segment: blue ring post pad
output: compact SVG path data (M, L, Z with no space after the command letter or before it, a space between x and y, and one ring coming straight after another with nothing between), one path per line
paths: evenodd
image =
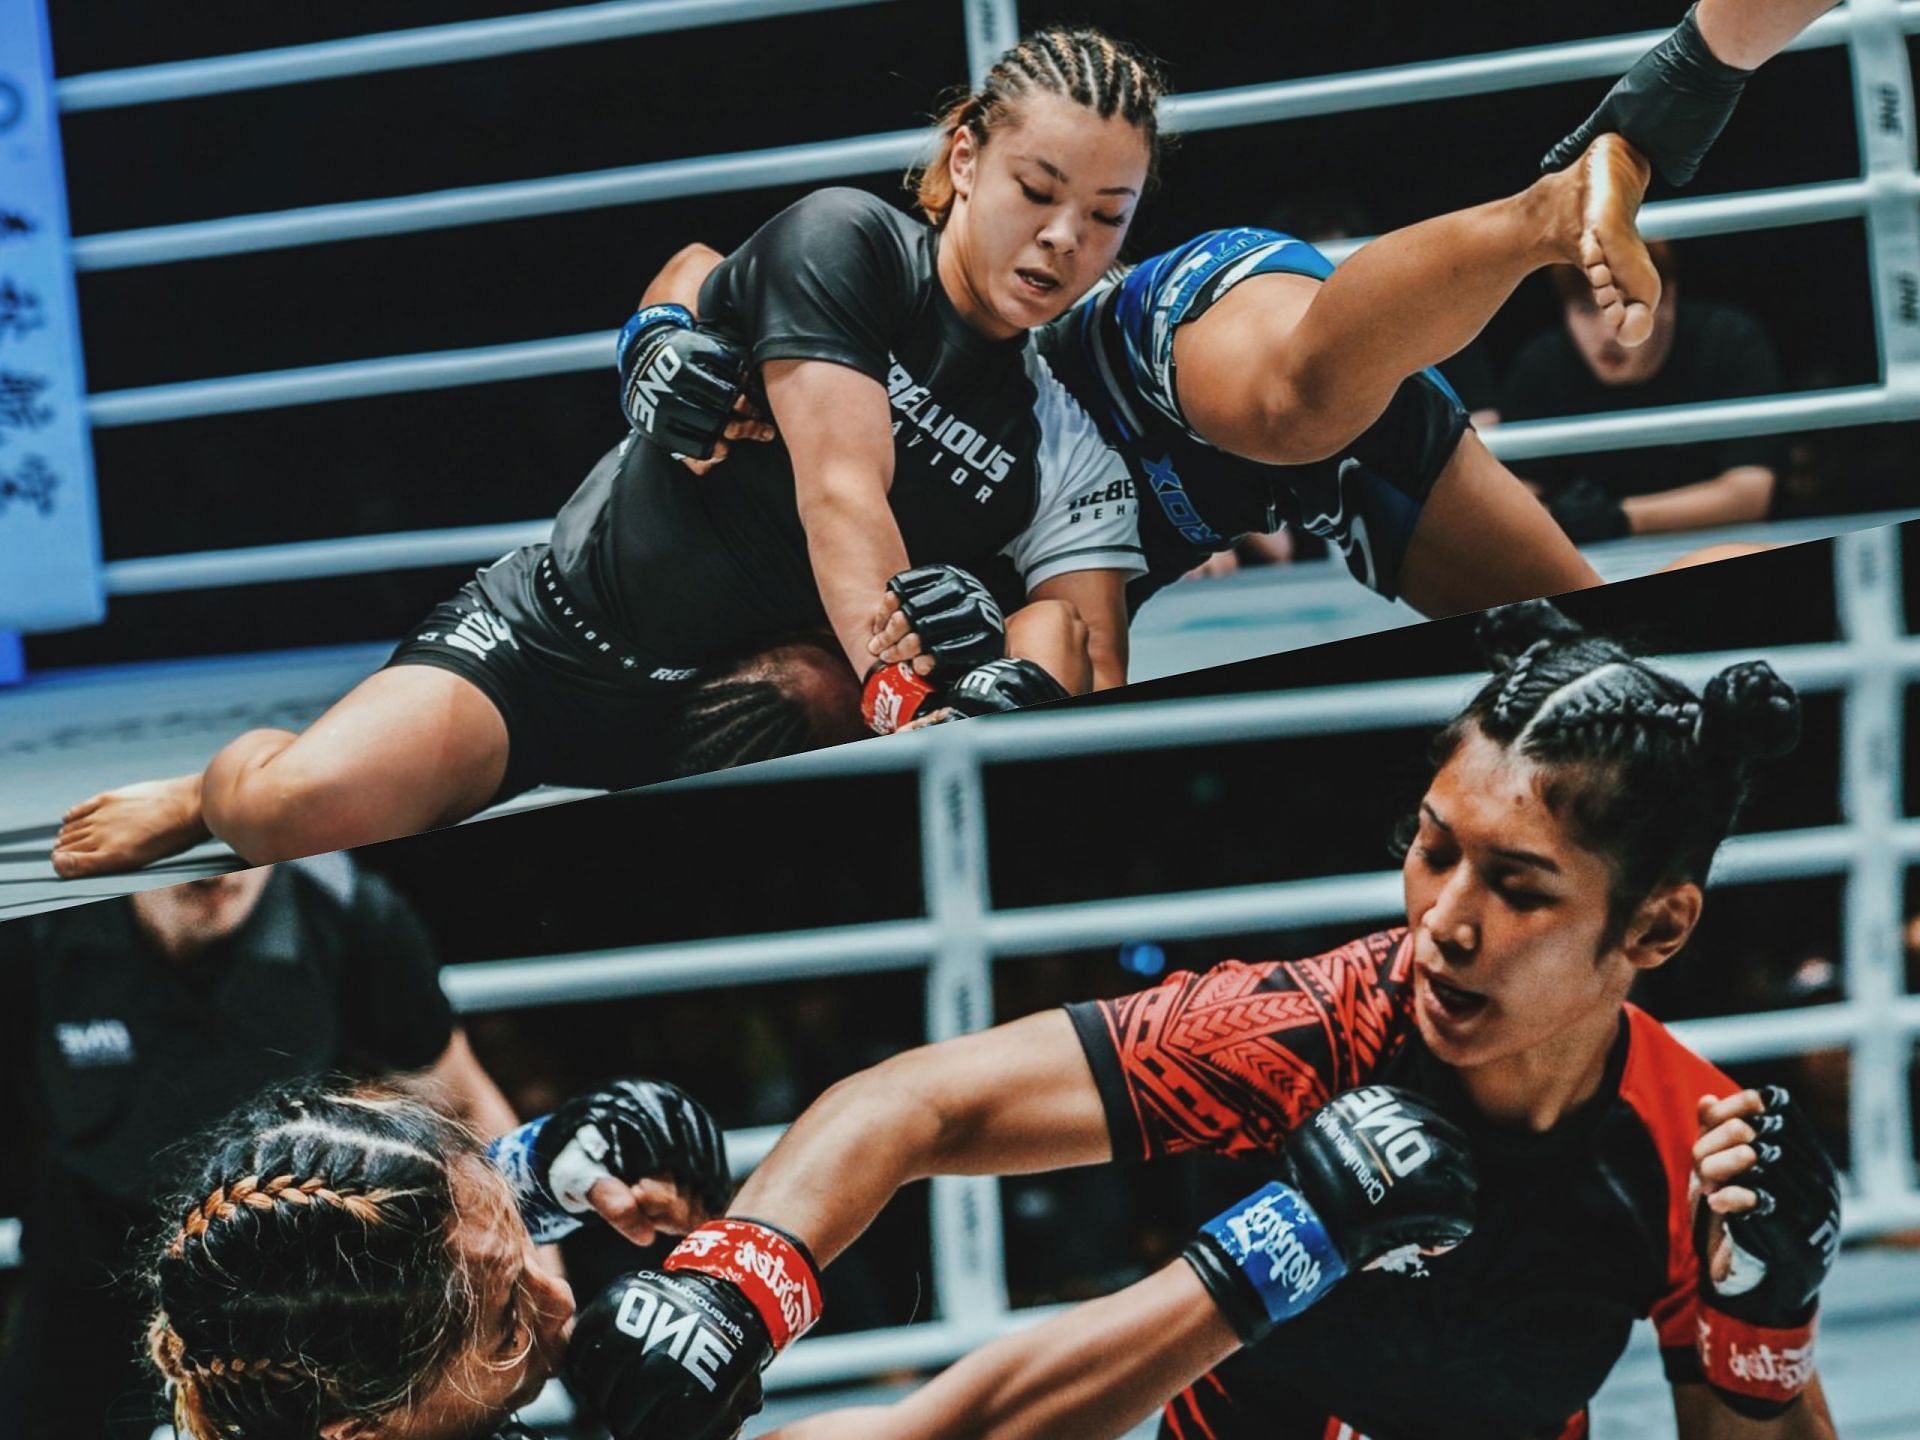
M1346 1265L1316 1213L1294 1189L1272 1181L1202 1226L1242 1274L1274 1324L1288 1320L1308 1309L1346 1274Z

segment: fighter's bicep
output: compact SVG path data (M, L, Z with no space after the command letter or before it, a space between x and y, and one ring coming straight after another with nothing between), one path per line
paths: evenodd
M1106 1112L1087 1055L1065 1011L1049 1011L920 1051L937 1070L922 1082L940 1120L934 1173L1021 1173L1103 1162L1113 1157Z
M769 407L790 455L802 501L812 487L835 483L848 474L883 476L883 485L891 483L893 464L892 432L886 391L878 381L853 368L827 360L771 360L762 369Z

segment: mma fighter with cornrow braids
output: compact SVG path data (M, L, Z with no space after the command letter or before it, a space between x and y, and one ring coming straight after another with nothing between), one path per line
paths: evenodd
M53 851L55 869L70 876L142 866L214 834L252 862L357 845L446 824L538 783L624 788L667 776L677 716L713 672L796 634L830 630L877 729L906 723L935 693L980 709L1007 708L1124 677L1124 581L1143 567L1127 470L1030 344L1026 332L1057 317L1114 263L1154 164L1159 79L1148 61L1096 31L1049 30L1004 56L935 166L948 194L945 224L931 229L862 191L816 191L768 222L708 279L699 331L678 314L641 315L625 336L639 407L672 375L705 375L723 350L751 361L781 436L732 462L727 485L697 483L664 447L628 439L596 466L559 515L551 538L488 566L303 734L258 730L229 743L204 772L99 795L70 811ZM890 596L918 621L925 652L903 671L871 645L874 616ZM975 577L1004 555L1018 573L1024 612L1008 618Z
M1403 852L1406 923L1305 960L1222 964L1116 1000L1080 1004L904 1054L838 1084L803 1114L742 1190L725 1224L696 1231L638 1290L675 1286L719 1297L779 1343L818 1312L813 1269L844 1249L902 1184L937 1173L1011 1173L1205 1150L1302 1171L1329 1103L1378 1122L1387 1086L1459 1129L1461 1151L1425 1147L1478 1175L1471 1234L1442 1258L1352 1270L1303 1311L1262 1309L1239 1282L1283 1273L1298 1257L1273 1236L1340 1235L1360 1205L1315 1199L1318 1222L1224 1225L1245 1244L1109 1297L1085 1326L1051 1325L937 1380L956 1407L1022 1393L1047 1422L956 1429L976 1436L1119 1435L1155 1383L1167 1394L1162 1440L1575 1440L1588 1434L1587 1407L1642 1316L1656 1325L1683 1440L1831 1435L1812 1360L1817 1294L1839 1245L1835 1172L1784 1092L1742 1090L1625 998L1636 975L1670 961L1695 930L1712 856L1733 822L1755 764L1791 750L1799 734L1799 699L1763 662L1730 666L1698 695L1617 644L1588 634L1543 600L1489 613L1479 631L1494 674L1435 743L1435 769ZM584 1388L631 1398L622 1365L653 1365L644 1384L671 1396L671 1369L598 1310L583 1314L573 1345ZM740 1245L777 1259L774 1287L741 1276ZM924 1412L905 1440L945 1434ZM670 1434L639 1426L620 1440Z
M703 1108L671 1084L626 1080L576 1099L482 1151L471 1132L398 1093L309 1083L269 1092L235 1111L199 1139L150 1265L152 1359L173 1390L176 1427L185 1440L462 1440L493 1431L556 1370L574 1308L570 1290L536 1256L533 1248L601 1215L639 1243L651 1243L656 1225L677 1235L724 1206L732 1187L719 1131ZM607 1204L611 1191L627 1196L623 1212Z

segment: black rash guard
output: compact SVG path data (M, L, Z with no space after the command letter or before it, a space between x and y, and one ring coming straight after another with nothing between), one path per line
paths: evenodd
M777 360L812 359L848 366L886 386L894 419L894 475L889 501L913 564L940 562L983 571L1004 552L1028 589L1056 575L1091 569L1143 572L1128 471L1023 335L1001 342L974 331L956 314L935 273L939 234L862 191L829 189L810 195L771 220L708 276L701 298L702 324L743 346L755 367ZM697 477L656 447L634 442L596 468L556 521L551 553L564 587L602 617L652 666L693 668L717 656L826 623L797 509L793 465L777 441L735 448L722 481Z

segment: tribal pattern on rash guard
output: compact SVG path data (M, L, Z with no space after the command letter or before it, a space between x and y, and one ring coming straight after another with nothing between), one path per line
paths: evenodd
M1598 1094L1543 1135L1492 1126L1466 1096L1457 1073L1427 1052L1414 1021L1407 931L1368 935L1319 957L1177 973L1146 992L1068 1007L1103 1098L1116 1158L1142 1160L1198 1149L1253 1159L1249 1189L1261 1176L1257 1161L1334 1093L1371 1080L1404 1086L1424 1096L1468 1134L1480 1180L1475 1234L1418 1274L1352 1273L1323 1300L1176 1397L1163 1415L1162 1440L1580 1440L1587 1432L1586 1405L1619 1357L1635 1319L1653 1320L1671 1382L1701 1381L1694 1345L1699 1309L1688 1184L1697 1097L1739 1088L1637 1007L1626 1005Z

